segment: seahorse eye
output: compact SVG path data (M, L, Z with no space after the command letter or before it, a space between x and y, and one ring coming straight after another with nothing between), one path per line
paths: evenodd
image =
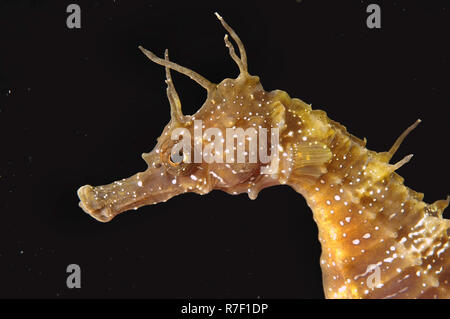
M177 153L179 154L170 154L168 158L168 161L171 166L176 167L182 163L183 161L183 150L181 150ZM178 156L175 156L176 155Z

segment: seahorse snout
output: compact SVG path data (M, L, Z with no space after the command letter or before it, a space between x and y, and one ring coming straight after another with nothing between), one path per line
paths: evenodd
M80 200L79 206L87 213L99 221L103 222L107 222L111 220L114 216L111 211L106 205L103 199L99 198L98 197L93 187L89 185L86 185L79 188L77 192L78 196Z

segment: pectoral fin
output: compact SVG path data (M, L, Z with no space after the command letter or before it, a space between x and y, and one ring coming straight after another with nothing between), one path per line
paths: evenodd
M293 163L293 172L298 175L305 175L313 177L317 177L327 172L326 164L329 162L332 157L332 153L328 147L324 144L320 143L308 143L298 143L294 144L293 148L294 152Z

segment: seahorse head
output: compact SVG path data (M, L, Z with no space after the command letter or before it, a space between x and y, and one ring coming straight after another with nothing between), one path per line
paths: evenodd
M171 109L171 120L165 128L152 152L142 154L151 169L155 169L160 178L159 184L163 184L166 197L189 191L204 194L214 189L220 189L233 194L247 192L251 198L255 198L261 188L278 183L278 165L277 158L279 134L284 128L284 107L280 101L288 95L279 91L269 92L264 91L258 76L248 74L246 54L242 43L236 34L219 15L217 15L222 24L239 46L240 58L236 54L227 34L224 39L230 54L240 69L238 78L228 78L217 84L212 83L195 72L170 61L166 50L164 59L159 58L149 51L139 46L143 53L154 62L165 66L166 72L167 94ZM178 71L189 76L207 90L207 98L201 108L193 115L186 115L182 113L181 103L171 78L170 69Z
M147 170L131 177L108 185L93 187L87 184L79 189L80 206L93 217L105 223L121 212L141 206L165 201L179 194L190 192L205 194L214 189L222 190L231 194L246 193L253 200L262 188L278 184L288 178L281 174L283 165L288 165L278 157L280 137L285 129L285 106L290 100L287 93L277 90L270 92L264 91L259 78L248 73L246 52L240 39L222 18L216 14L222 24L239 47L239 58L226 34L224 40L231 56L239 68L240 73L237 77L225 79L218 84L212 83L197 73L170 61L167 49L163 60L144 48L138 47L150 60L165 67L168 99L170 105L171 119L164 129L153 150L142 155L148 166ZM207 90L207 99L194 115L183 115L181 102L172 81L171 70L177 71L188 76Z

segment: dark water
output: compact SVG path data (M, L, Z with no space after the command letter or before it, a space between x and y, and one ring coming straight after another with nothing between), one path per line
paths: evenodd
M1 142L0 173L0 297L83 298L323 298L317 229L304 199L287 186L263 190L256 201L250 201L246 195L232 196L217 191L202 197L190 194L177 197L165 203L125 213L106 225L95 221L78 207L77 188L83 184L100 185L142 171L146 166L139 154L151 150L170 115L166 98L163 68L150 62L136 47L142 45L160 55L169 47L172 60L195 70L213 82L237 75L237 70L223 43L224 31L212 13L217 10L238 33L246 46L250 73L259 75L266 90L281 89L327 112L331 118L342 123L356 136L368 139L368 148L378 151L387 150L401 132L419 117L424 121L404 142L393 161L414 152L412 161L400 169L406 185L425 194L425 200L430 203L449 194L448 141L450 52L449 47L450 6L434 1L398 1L382 4L381 29L367 29L366 22L368 1L211 1L202 4L185 1L75 1L81 8L81 29L68 29L66 7L74 1L2 1L0 5L0 126ZM204 90L185 77L175 74L174 80L186 114L195 113L205 98ZM81 266L82 289L68 289L66 268L70 263Z

